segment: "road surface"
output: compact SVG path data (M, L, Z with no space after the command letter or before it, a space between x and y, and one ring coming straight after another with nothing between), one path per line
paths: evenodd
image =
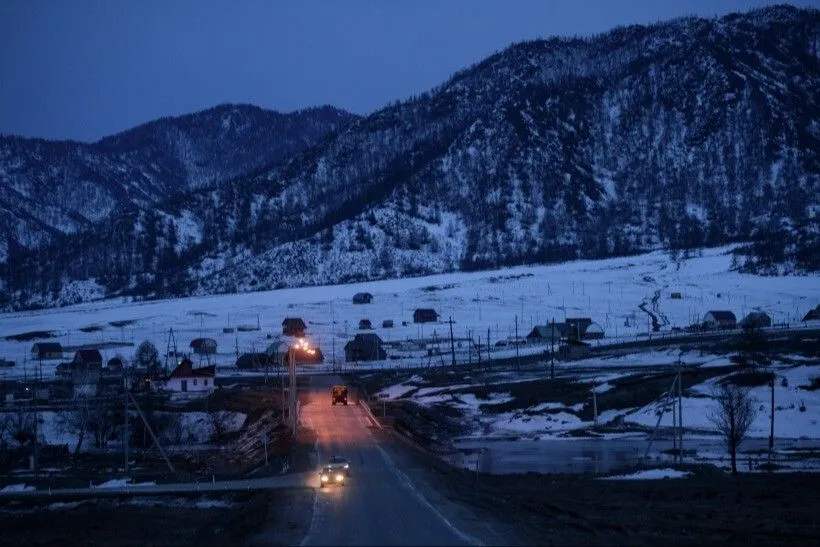
M376 426L363 407L357 404L352 397L349 406L331 405L330 387L335 383L340 383L339 378L315 376L312 380L309 402L302 407L302 425L317 432L317 469L313 479L317 488L311 527L301 545L460 545L481 544L478 540L457 529L448 517L428 500L394 464L387 452L379 445L372 432ZM351 475L344 486L331 486L319 489L318 465L335 454L351 461Z

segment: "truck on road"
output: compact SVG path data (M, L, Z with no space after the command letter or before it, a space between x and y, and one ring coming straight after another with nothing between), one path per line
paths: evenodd
M331 388L332 400L332 405L336 405L337 403L341 403L346 406L348 403L348 387L341 385L336 385Z

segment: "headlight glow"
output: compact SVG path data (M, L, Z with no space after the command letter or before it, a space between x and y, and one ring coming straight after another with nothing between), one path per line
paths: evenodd
M344 464L344 468L347 469L349 468L349 464Z
M336 477L336 481L339 482L343 481L343 477L344 478L342 474L337 474Z
M329 476L327 475L321 475L321 481L323 482L327 482L329 480Z

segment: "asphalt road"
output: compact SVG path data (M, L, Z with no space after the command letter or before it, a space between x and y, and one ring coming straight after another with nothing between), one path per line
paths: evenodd
M313 479L317 488L311 527L301 545L468 545L480 543L459 530L431 503L421 493L395 465L388 454L377 442L371 431L376 427L362 406L357 405L352 397L348 406L331 406L330 389L333 384L341 381L337 378L316 376L312 379L309 403L302 407L302 424L317 432L317 468ZM319 489L318 466L335 454L347 458L351 463L351 475L344 486L330 486Z

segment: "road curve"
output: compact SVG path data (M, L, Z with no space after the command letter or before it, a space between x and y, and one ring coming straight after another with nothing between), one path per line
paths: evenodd
M332 486L319 489L318 466L314 477L316 494L311 527L301 545L473 545L481 543L459 530L415 488L411 482L396 466L371 433L375 426L364 410L352 397L349 406L331 405L330 388L335 383L342 383L337 377L312 377L309 402L302 407L301 424L316 431L318 464L335 454L347 458L351 463L351 475L345 486Z

